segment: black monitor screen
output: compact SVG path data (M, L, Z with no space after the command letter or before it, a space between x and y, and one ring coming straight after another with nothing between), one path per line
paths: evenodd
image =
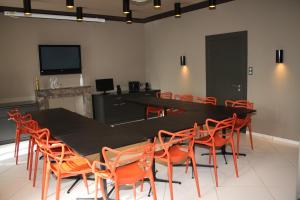
M41 75L58 74L60 74L81 73L81 57L80 46L78 45L39 45L40 68L40 71Z
M99 91L105 91L103 92L107 91L114 90L114 86L113 79L111 78L109 79L100 79L96 80L96 90Z

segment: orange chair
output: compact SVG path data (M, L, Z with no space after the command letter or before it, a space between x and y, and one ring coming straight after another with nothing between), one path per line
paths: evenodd
M60 187L61 179L63 178L75 176L82 175L84 183L89 193L86 174L91 172L91 165L87 159L78 155L73 152L70 152L68 148L65 144L57 143L40 150L46 155L47 162L46 164L45 179L43 196L43 200L47 200L47 195L50 176L51 171L57 177L56 184L56 200L59 200L60 196ZM55 161L53 162L50 161Z
M174 94L174 99L182 101L191 102L193 102L194 97L192 97L194 96L190 94L182 95L176 94L175 96Z
M215 97L195 97L195 102L201 103L202 104L206 104L217 105L217 101Z
M238 178L238 171L237 162L234 145L233 134L234 128L236 121L236 115L234 114L233 118L226 119L222 121L218 121L211 119L207 119L206 122L205 127L206 125L206 130L199 130L202 135L208 134L207 135L195 140L195 144L198 144L208 146L210 149L209 163L211 163L211 156L213 156L214 162L214 171L215 175L216 187L218 187L217 161L216 160L216 148L220 148L224 146L225 145L230 144L232 149L236 175ZM230 131L226 133L222 132L225 131Z
M153 199L156 200L156 192L152 170L152 166L154 158L154 143L149 143L144 145L135 147L122 151L120 151L106 147L102 148L102 154L106 163L102 163L98 161L94 161L92 169L95 175L95 200L97 199L98 192L98 188L99 182L102 193L104 199L106 199L106 195L103 188L103 179L109 179L115 182L115 186L116 196L116 200L120 200L119 190L119 186L127 184L133 185L134 199L136 199L136 186L135 186L138 181L142 181L141 190L143 190L143 180L147 177L150 181L151 187L153 195ZM101 166L106 168L106 170L100 170Z
M14 156L16 159L16 166L18 163L19 151L19 147L22 135L30 135L24 128L25 124L27 126L34 126L31 122L32 118L30 114L22 115L18 109L13 109L7 113L9 118L7 119L14 121L16 124L15 146ZM31 144L31 140L29 140L28 152L27 163L27 170L28 168L29 162L30 148Z
M149 114L152 113L158 114L156 115L159 117L163 114L164 110L164 109L160 107L156 107L148 106L146 112L146 119L150 118L149 117ZM156 97L158 98L167 99L172 99L172 94L171 92L167 92L161 93L157 92L159 93L156 93Z
M240 136L240 132L242 128L247 127L249 131L249 134L250 142L252 150L254 149L253 144L252 134L251 119L251 114L247 114L246 118L244 119L237 118L237 120L234 130L237 134L237 155L239 158L239 150ZM246 100L240 100L234 101L230 100L226 100L225 103L226 106L231 107L239 108L254 109L254 104Z
M191 160L192 161L193 169L195 175L195 179L198 195L200 198L200 189L197 169L194 152L194 138L196 134L197 129L197 125L195 123L194 128L185 130L179 132L173 133L162 130L158 133L159 140L162 150L155 153L155 159L163 162L167 164L168 168L169 186L171 199L174 200L172 182L173 170L172 168L174 164L179 164L185 162L187 167L189 162ZM169 140L165 142L166 138L169 138Z

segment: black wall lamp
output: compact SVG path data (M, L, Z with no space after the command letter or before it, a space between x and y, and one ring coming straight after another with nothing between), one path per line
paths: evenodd
M31 15L32 11L31 10L31 0L23 0L24 12L25 15Z
M126 14L130 13L130 4L129 0L123 0L123 13Z
M179 3L175 3L174 6L175 17L178 18L182 17L181 16L181 4Z
M161 6L161 0L154 0L153 3L154 8L160 8Z
M83 11L82 7L77 7L76 10L76 17L78 22L81 22L83 19Z
M186 66L186 56L180 56L180 62L181 66Z
M66 7L71 9L74 8L74 0L66 0Z
M281 50L276 50L276 63L283 63L284 59L284 52L281 48Z

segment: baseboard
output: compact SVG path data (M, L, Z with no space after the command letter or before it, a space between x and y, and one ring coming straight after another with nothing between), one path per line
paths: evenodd
M275 141L278 141L288 143L290 144L299 145L299 141L287 139L274 136L264 134L255 132L252 132L252 135L256 136L261 137ZM246 131L246 134L249 134L249 131Z

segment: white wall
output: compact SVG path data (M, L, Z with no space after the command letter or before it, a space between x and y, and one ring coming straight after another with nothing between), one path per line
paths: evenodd
M248 65L254 67L254 75L248 77L248 99L254 102L257 113L253 120L254 131L290 139L299 140L298 136L300 113L300 95L298 87L300 83L299 75L300 71L299 63L300 41L300 0L236 0L235 1L220 5L214 10L203 9L184 14L181 19L169 18L152 22L145 25L145 48L146 78L155 88L159 88L177 93L192 93L196 95L205 96L206 92L205 67L205 36L215 34L248 30ZM284 65L275 65L275 49L285 49L285 60ZM179 59L180 55L186 55L188 67L184 70L180 67Z
M94 85L94 80L104 78L114 78L115 85L119 84L127 89L128 80L134 80L145 81L144 55L144 29L142 24L134 24L130 25L120 22L92 23L80 23L67 21L53 20L28 19L20 18L16 19L7 17L0 15L0 82L0 102L20 101L25 100L34 99L34 80L35 76L39 76L39 67L38 44L77 44L81 45L83 74L86 84ZM79 75L58 75L58 80L62 83L62 87L75 86L79 86ZM49 88L49 76L40 76L41 88Z

